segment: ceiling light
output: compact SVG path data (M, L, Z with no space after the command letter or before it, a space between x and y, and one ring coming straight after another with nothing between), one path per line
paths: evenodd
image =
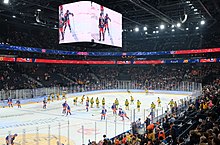
M16 16L14 15L11 17L16 18Z
M172 32L176 31L174 30L176 29L172 29Z
M186 3L190 3L190 1L186 1Z
M37 9L37 12L41 12L41 9Z
M4 4L9 4L9 0L4 0Z
M132 30L131 28L130 32L134 31Z
M198 27L194 28L197 30L200 28Z
M156 33L154 30L153 33Z
M200 24L203 25L205 24L205 21L203 20L201 20Z
M156 27L157 30L159 27Z
M138 32L139 30L138 26L137 28L136 26L135 31Z
M148 32L145 32L145 34L148 34Z
M163 25L164 24L160 25L160 29L164 29L166 27Z
M189 4L189 6L192 6L192 4Z
M159 33L158 29L156 32L157 33Z
M177 23L177 27L181 27L181 23Z
M147 29L147 27L143 27L143 30L146 31Z
M195 12L199 9L194 9L194 13Z
M191 9L194 9L194 6L192 6Z
M186 28L187 32L189 29L190 28Z
M172 25L171 28L174 28L176 26Z

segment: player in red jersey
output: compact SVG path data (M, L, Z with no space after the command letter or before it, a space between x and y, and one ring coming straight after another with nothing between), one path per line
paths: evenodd
M69 11L68 9L64 15L64 34L67 26L67 24L70 30L71 33L71 29L69 15L75 16L74 15L74 14L70 12Z
M103 42L105 40L104 37L104 29L105 21L103 17L103 15L101 12L99 19L99 41L101 41L101 34L103 37Z

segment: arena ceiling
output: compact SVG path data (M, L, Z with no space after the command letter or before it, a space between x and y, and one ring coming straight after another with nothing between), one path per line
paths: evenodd
M180 28L175 27L183 32L187 28L194 28L200 25L201 20L205 20L207 29L214 25L218 21L220 12L220 0L93 0L97 3L103 5L116 11L122 13L123 17L123 31L130 31L135 30L136 27L142 28L146 26L151 32L148 33L152 33L156 27L160 27L161 24L165 25L165 27L172 27L172 25L177 25L177 23L183 21L187 17L186 21L182 25ZM37 25L44 26L52 28L56 28L58 24L58 6L65 3L76 2L71 0L20 0L9 0L9 4L5 4L1 1L0 8L0 20L18 24L33 25Z

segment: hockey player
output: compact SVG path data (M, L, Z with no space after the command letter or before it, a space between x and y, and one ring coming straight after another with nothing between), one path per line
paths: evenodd
M104 119L105 121L105 118L107 110L103 107L102 111L101 112L101 120L103 120Z
M119 114L118 115L123 118L122 119L123 121L125 116L128 120L129 118L126 113L126 112L121 109L123 108L119 108Z
M128 110L129 110L129 103L128 99L126 99L125 104L125 109Z
M66 114L67 107L68 105L66 101L62 104L63 109L62 113L65 114Z
M103 15L104 14L100 13L99 22L99 26L98 24L99 30L99 41L101 41L101 35L103 38L103 42L105 40L104 33L105 19L104 21Z
M47 105L46 97L45 99L44 97L43 104L43 109L46 109Z
M48 95L47 100L48 103L50 103L51 99L51 97L52 96Z
M172 98L171 101L167 104L170 105L170 110L171 108L171 111L174 106L174 100Z
M77 105L78 96L77 98L76 96L73 100L75 106L76 105Z
M157 107L156 106L153 101L151 104L151 110L153 110Z
M111 108L113 112L113 114L116 114L116 109L117 111L116 104L114 102Z
M105 29L104 34L106 32L106 28L108 30L108 34L110 34L109 30L108 19L111 23L111 20L108 15L107 13L104 19L105 27Z
M19 135L15 134L13 135L9 135L5 138L6 140L6 145L14 145L14 142L15 138Z
M90 101L88 96L87 95L86 102L89 102Z
M90 100L91 108L93 108L94 101L93 96Z
M119 105L119 102L117 98L116 97L115 103L117 109Z
M63 92L62 99L65 99L66 101L66 94L64 93Z
M105 98L103 98L102 101L102 106L105 107Z
M60 100L60 96L58 92L56 96L58 101Z
M13 109L13 105L12 100L11 98L8 98L8 104L9 108L12 107Z
M71 29L70 22L69 15L74 16L74 14L70 12L69 11L68 9L64 15L64 34L67 26L68 25L70 32L71 34Z
M67 110L66 117L69 113L71 116L71 110L69 105L67 105Z
M157 100L158 106L159 107L161 107L161 100L159 96Z
M138 99L137 102L137 107L139 113L140 111L140 107L141 103Z
M86 104L86 110L88 113L89 105L89 101L87 99Z
M79 103L83 104L85 97L85 96L84 94L81 98L81 102Z
M54 94L51 94L52 100L53 103L55 97Z
M16 103L19 109L20 107L21 109L21 105L20 100L17 100Z
M134 97L132 96L130 96L131 100L130 99L132 105L133 103L134 105Z
M97 96L96 101L96 107L99 108L99 98Z

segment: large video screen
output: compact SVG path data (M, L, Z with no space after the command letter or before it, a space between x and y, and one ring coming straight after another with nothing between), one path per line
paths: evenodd
M90 1L80 1L82 2L78 2L67 4L66 4L59 6L59 43L61 44L65 43L84 42L92 42L115 46L120 47L122 47L122 16L121 14L100 5Z

